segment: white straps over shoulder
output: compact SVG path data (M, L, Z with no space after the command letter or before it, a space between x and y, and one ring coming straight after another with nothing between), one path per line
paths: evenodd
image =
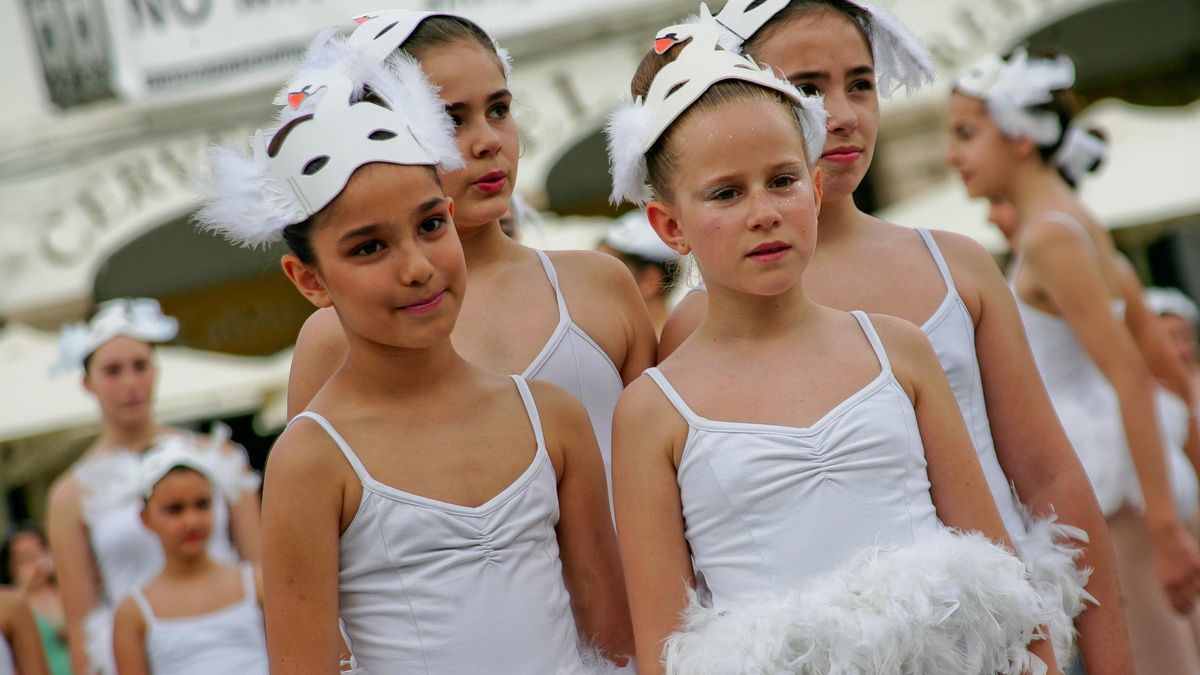
M570 321L570 316L564 296L561 290L559 282L555 268L548 255L543 250L535 250L554 291L560 318L559 323Z
M918 228L916 230L921 237L932 256L943 278L947 291L957 292L952 275L943 255L932 234L926 228Z
M527 381L521 376L517 375L509 375L516 385L521 397L534 432L536 441L539 448L545 448L545 442L543 429L538 410L534 399L529 389Z
M703 420L687 404L662 372L657 367L651 367L644 371L656 384L689 425L696 426Z
M850 312L859 323L861 327L872 347L879 362L882 372L887 373L891 371L890 361L875 328L866 313L859 310L855 310Z
M289 424L302 417L312 420L322 427L339 448L355 472L361 483L373 483L374 481L361 462L345 440L325 417L317 413L309 411L303 411L294 417Z

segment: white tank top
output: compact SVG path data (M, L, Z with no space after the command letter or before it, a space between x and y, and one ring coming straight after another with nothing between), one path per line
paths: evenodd
M547 254L536 250L555 293L559 316L558 325L538 355L521 374L524 378L545 381L564 389L582 402L587 411L600 448L608 481L611 503L611 425L615 407L624 387L621 375L607 354L583 329L573 322L559 284L555 269Z
M362 499L356 514L340 540L339 571L340 614L350 648L359 666L367 673L508 674L584 672L569 595L566 591L555 528L559 516L556 473L545 446L539 415L524 378L511 375L524 402L537 447L530 465L513 483L479 507L467 507L412 494L374 480L335 427L319 414L305 411L296 416L315 420L334 440L362 483Z
M946 296L937 310L921 327L931 343L953 390L985 475L990 491L1013 543L1020 549L1026 534L1026 527L1009 481L997 458L986 406L975 342L975 327L973 317L958 293L950 270L935 240L927 229L918 229L940 272L947 289Z
M258 604L253 569L244 563L241 567L244 596L234 604L200 615L175 618L158 618L139 588L131 590L131 596L139 608L146 624L145 645L150 671L156 675L202 675L225 674L268 675L268 665L262 612Z
M646 370L690 427L677 475L688 540L697 572L702 576L716 611L725 604L796 588L849 562L859 552L877 545L908 545L940 528L931 497L922 442L910 398L894 377L886 353L866 314L854 312L880 364L879 376L806 428L712 420L696 415L657 367Z
M1009 276L1035 361L1060 421L1087 474L1104 515L1112 515L1127 501L1128 476L1134 472L1121 419L1120 405L1116 392L1082 345L1065 319L1041 310L1024 302L1014 288L1022 261L1019 256L1013 262ZM1081 224L1067 214L1055 212L1044 216L1078 229L1080 234L1091 246L1091 240ZM1124 317L1124 299L1112 299L1112 312L1119 317Z

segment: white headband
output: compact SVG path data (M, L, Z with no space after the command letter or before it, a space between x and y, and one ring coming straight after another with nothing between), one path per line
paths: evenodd
M858 0L851 3L866 13L868 18L864 28L868 36L874 62L879 91L886 98L902 86L910 94L933 81L935 72L929 53L893 13L882 7ZM720 31L720 45L725 48L741 54L745 42L752 38L764 25L789 4L788 0L730 0L715 17L705 2L701 4L700 14L694 20L715 27Z
M603 240L605 244L621 252L652 262L663 263L679 259L679 254L660 239L650 224L644 211L639 209L624 214L610 226Z
M1144 290L1144 299L1146 304L1155 314L1162 315L1167 314L1179 316L1194 326L1200 325L1200 314L1195 303L1186 295L1176 288L1152 287Z
M995 54L986 55L967 68L957 81L955 89L963 94L984 101L989 114L1002 131L1010 138L1027 138L1041 145L1052 145L1060 140L1064 131L1056 114L1047 110L1035 110L1034 107L1052 102L1054 92L1072 87L1075 80L1074 63L1066 55L1052 59L1030 58L1026 50L1022 49L1015 52L1007 61Z
M211 177L200 182L203 204L195 219L203 230L219 232L234 243L249 247L264 245L280 238L284 228L309 218L330 203L341 192L357 168L372 162L436 166L448 171L464 166L454 135L454 127L434 87L427 81L418 63L401 53L381 63L327 31L313 41L304 67L275 99L286 106L279 115L284 125L306 116L312 117L294 123L273 157L268 153L269 135L260 129L251 140L252 157L222 146L210 151Z
M691 38L677 58L664 66L655 76L645 98L623 104L611 114L605 128L613 183L610 201L616 204L626 201L642 206L652 199L645 154L677 118L716 83L729 80L745 81L779 92L793 102L804 133L805 152L809 163L815 163L823 151L827 115L820 98L804 96L791 84L775 75L768 67L760 66L748 57L718 48L719 35L716 29L703 24L686 24L668 27L659 32L655 40L655 50L661 54L674 45Z
M178 467L185 467L200 474L216 488L214 477L210 468L204 460L201 448L197 447L194 436L181 434L172 434L159 438L153 447L142 455L138 472L138 489L142 497L149 498L157 485L170 471ZM215 452L221 452L219 447L209 449Z
M81 322L64 327L60 335L59 354L58 360L51 370L51 374L57 375L83 365L85 359L110 340L118 336L125 336L149 343L161 343L173 339L178 332L178 323L176 319L164 315L158 302L152 299L141 298L137 299L115 299L101 303L96 314L86 323Z
M1108 158L1109 148L1106 141L1074 124L1070 124L1061 144L1052 159L1072 183L1077 184L1100 163Z
M396 50L400 48L425 20L434 17L447 17L468 23L486 33L473 22L465 17L451 13L394 9L371 12L357 17L353 20L358 25L349 38L352 47L367 51L377 62L383 62L393 55ZM512 65L512 58L508 51L504 48L489 35L494 49L501 62L505 78L510 79Z

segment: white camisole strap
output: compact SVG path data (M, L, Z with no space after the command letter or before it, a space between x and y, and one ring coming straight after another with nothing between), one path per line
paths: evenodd
M142 614L146 624L150 624L154 623L156 619L152 609L147 600L144 596L140 588L135 588L130 591L130 597L132 598Z
M257 605L257 588L255 579L253 566L248 562L244 562L240 565L244 591L243 604L248 605Z
M952 292L957 293L953 278L947 263L931 233L926 228L919 228L915 231L920 235L933 258L942 276L948 292Z
M373 479L345 440L336 430L330 422L320 414L309 411L304 411L297 414L289 424L302 417L308 418L319 424L340 449L347 461L351 466L361 482L365 484L374 483Z
M886 374L891 374L891 369L890 361L879 337L872 323L866 313L860 310L854 310L849 313L858 321L872 348L878 360L882 372Z
M671 403L690 426L696 427L702 420L686 403L661 371L656 367L651 367L644 371L656 384Z
M545 448L545 443L542 425L538 411L533 397L529 389L527 381L522 377L518 375L509 375L516 385L524 405L535 435L535 438L538 448Z
M560 318L558 322L563 323L570 320L570 316L565 299L561 291L556 271L547 254L543 251L539 250L535 250L554 291Z

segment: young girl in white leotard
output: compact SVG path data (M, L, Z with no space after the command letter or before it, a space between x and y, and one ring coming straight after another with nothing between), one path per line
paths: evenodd
M1113 533L1137 672L1196 672L1200 665L1185 619L1172 613L1168 600L1181 612L1188 610L1197 594L1200 554L1177 513L1169 485L1166 455L1154 408L1155 381L1125 323L1124 280L1111 239L1079 203L1055 159L1072 128L1074 67L1067 58L1037 58L1020 51L1007 60L993 54L968 69L958 82L950 107L951 144L947 155L973 196L1011 201L1019 217L1019 227L1007 232L1016 257L1010 276L1040 372L1063 425L1083 463ZM1130 509L1127 476L1135 469L1144 499L1144 519ZM1155 576L1166 592L1154 589Z
M711 306L699 328L673 355L625 390L614 421L614 490L620 541L635 628L639 673L703 673L762 672L1019 673L1036 664L1025 649L1036 625L1051 614L1017 558L995 544L1011 545L935 355L919 329L892 317L835 311L807 299L801 275L813 253L823 174L815 165L824 138L821 105L747 58L716 49L717 31L696 25L664 28L633 80L634 102L616 113L609 127L615 197L639 202L654 194L646 213L662 239L682 254L692 253L708 288ZM1057 672L1050 643L1037 639L1032 648Z
M517 126L509 111L512 99L506 74L490 38L466 18L443 14L393 10L365 18L352 37L352 45L381 60L397 50L418 59L455 121L457 142L467 166L443 176L446 194L456 202L455 226L462 240L471 290L453 333L456 347L469 361L495 371L553 383L580 399L587 410L608 469L612 409L624 385L653 363L656 337L641 295L625 267L611 257L592 251L541 252L522 245L503 234L498 221L505 212L517 176L519 143ZM289 414L299 413L343 362L347 344L333 310L320 310L307 322L298 339L289 385Z
M806 273L806 290L815 301L844 310L859 309L901 317L924 329L952 386L998 508L1015 543L1048 594L1060 597L1063 610L1051 626L1062 661L1067 660L1074 634L1073 617L1079 615L1080 646L1088 663L1118 672L1129 659L1112 557L1104 524L1085 477L1039 383L1018 314L1004 280L985 250L966 238L947 233L905 228L875 218L858 209L854 196L873 159L880 119L879 96L890 96L896 88L918 89L931 75L927 54L896 18L875 4L842 0L773 0L756 6L744 0L731 0L713 20L729 30L726 40L754 58L775 67L804 92L823 95L829 112L828 138L819 163L826 181L816 254ZM680 304L663 334L660 355L665 355L700 322L706 303L703 293L693 293Z
M153 357L153 344L173 338L178 327L175 320L164 316L157 302L149 299L120 299L102 303L89 323L71 326L63 331L60 369L83 369L83 386L99 403L103 428L101 435L80 461L55 482L50 495L47 532L61 588L73 673L112 673L112 612L129 591L149 581L162 569L163 559L160 542L140 524L141 499L136 482L140 455L161 435L187 433L159 425L151 408L157 369ZM209 543L212 557L228 562L259 557L258 476L248 468L244 449L229 443L223 429L214 434L213 450L204 454L212 472L225 487L225 497L214 506L215 532Z
M632 651L628 613L606 498L604 470L586 413L576 400L553 385L495 373L467 362L449 341L466 288L465 260L452 220L457 204L444 194L439 175L462 165L449 118L417 63L400 54L381 65L335 37L313 49L331 48L316 70L301 72L288 86L283 128L257 141L254 160L220 152L202 221L243 244L283 237L292 249L281 263L291 281L315 306L335 308L348 344L345 363L281 435L270 456L264 487L264 571L268 644L272 672L327 673L336 668L342 636L363 673L583 673L593 669L585 652L593 645L613 657ZM480 67L501 68L494 55L479 50Z
M163 571L147 585L133 589L117 610L114 622L114 649L119 675L208 675L213 673L268 674L260 588L255 567L251 563L231 564L212 559L206 550L214 526L213 507L222 497L193 439L177 436L162 440L142 457L138 478L144 503L140 521L160 540L165 559Z

